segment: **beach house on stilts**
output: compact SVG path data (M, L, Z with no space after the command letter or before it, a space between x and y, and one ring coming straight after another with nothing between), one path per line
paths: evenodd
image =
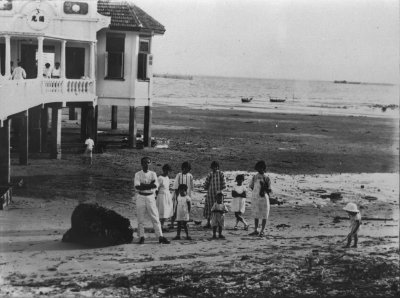
M71 110L80 109L81 117L80 125L82 138L91 135L97 141L97 121L99 105L109 106L112 110L111 126L115 129L117 125L117 107L128 107L130 112L129 125L129 147L135 148L137 127L136 112L138 107L144 107L144 142L148 147L151 143L152 69L153 58L151 52L152 38L165 32L163 26L130 1L92 0L66 1L58 0L0 0L0 186L10 184L10 140L11 134L18 139L17 143L20 164L27 165L30 152L48 152L51 158L61 159L61 125L62 109L67 107ZM50 64L52 71L46 69L46 64ZM60 67L54 67L57 61Z

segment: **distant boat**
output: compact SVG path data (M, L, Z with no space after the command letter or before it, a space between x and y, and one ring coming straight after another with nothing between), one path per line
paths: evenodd
M281 98L269 96L270 102L276 102L274 103L285 102L286 100L286 98Z
M343 80L342 81L336 80L335 79L334 83L339 84L361 84L361 82L355 82Z
M247 103L252 101L253 97L242 97L241 100L243 103Z

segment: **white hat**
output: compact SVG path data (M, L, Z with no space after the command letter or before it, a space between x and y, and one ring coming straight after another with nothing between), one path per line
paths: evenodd
M342 209L349 212L359 212L359 211L356 204L354 203L349 203Z

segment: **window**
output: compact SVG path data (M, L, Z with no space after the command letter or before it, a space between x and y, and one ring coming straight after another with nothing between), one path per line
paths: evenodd
M105 73L106 79L124 79L124 58L125 34L108 34L106 40L106 50Z
M140 39L139 44L138 65L138 69L137 76L138 80L149 80L148 67L148 60L150 52L150 40L146 39Z

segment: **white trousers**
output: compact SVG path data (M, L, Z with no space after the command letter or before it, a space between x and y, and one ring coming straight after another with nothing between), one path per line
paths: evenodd
M145 196L138 194L137 193L136 197L137 221L138 219L138 237L145 237L144 228L144 224L146 213L149 215L152 222L155 233L157 237L163 236L159 219L159 215L158 210L156 204L155 196L153 195Z

